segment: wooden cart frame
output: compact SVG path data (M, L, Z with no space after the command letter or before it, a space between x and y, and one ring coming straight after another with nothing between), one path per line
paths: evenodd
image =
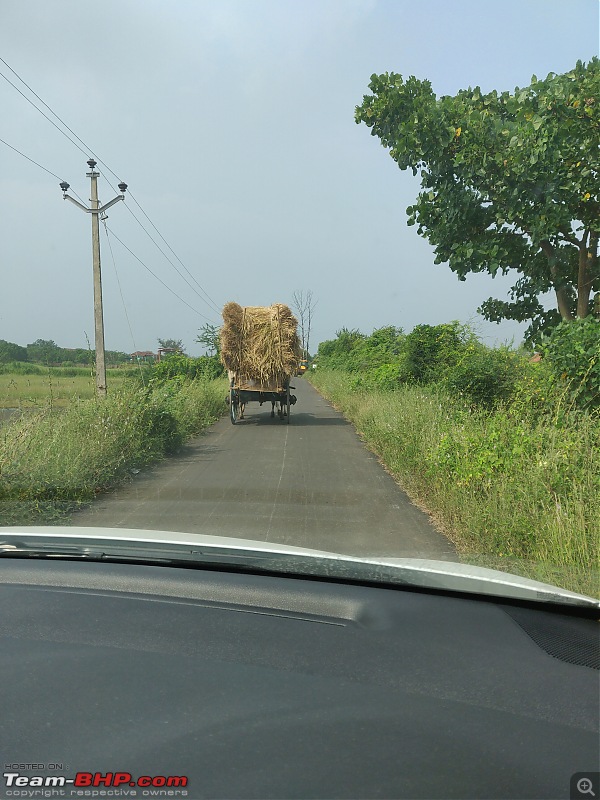
M278 405L277 410L278 415L281 420L286 419L289 425L291 407L296 401L295 396L291 395L289 380L283 385L258 385L250 381L238 379L236 375L231 375L229 395L230 417L232 424L236 424L243 416L245 405L250 402L257 402L261 405L265 402L270 402ZM270 415L274 417L274 406Z

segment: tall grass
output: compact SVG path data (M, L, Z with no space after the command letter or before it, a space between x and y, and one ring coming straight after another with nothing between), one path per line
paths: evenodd
M166 387L151 390L133 387L111 394L104 400L85 400L58 413L47 410L29 413L0 428L0 525L60 522L72 510L92 500L97 493L114 486L136 470L174 451L190 436L199 432L223 413L225 392L223 381L189 381L174 389Z
M360 434L412 497L429 509L464 560L532 577L595 596L599 594L598 553L600 538L600 422L599 416L572 411L563 414L559 425L553 418L518 415L508 406L485 411L477 409L435 387L402 386L393 392L353 388L351 375L319 369L310 379L355 425Z

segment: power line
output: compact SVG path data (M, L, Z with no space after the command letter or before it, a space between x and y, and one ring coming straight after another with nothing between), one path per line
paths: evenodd
M182 265L188 274L196 284L204 296L203 298L195 288L187 279L160 246L154 238L128 205L126 207L128 211L164 257L188 286L199 298L203 302L218 314L220 314L220 310L216 305L173 250L149 217L137 200L129 189L129 195L134 201L140 210L169 249ZM116 190L104 174L104 177L110 187L116 192ZM114 175L113 171L109 171Z
M0 75L10 84L35 108L59 130L59 132L75 145L85 155L92 155L109 170L117 180L121 180L93 151L64 121L29 85L0 55L0 60L15 76L50 112L61 124L65 128L86 148L86 151L82 150L69 136L51 120L5 76L1 72Z
M130 190L129 195L133 200L165 244L199 288L206 298L209 303L216 312L220 314L220 310L205 291L177 254L165 239L134 196Z
M135 340L124 297L118 272L107 225L104 219L104 227L111 257L123 308L130 334L134 352L137 352L137 346ZM141 380L144 381L143 371L141 365L138 360L138 364Z
M42 165L19 150L4 140L0 138L0 142L1 142L24 158L32 163L47 173L51 175L61 181L61 178L50 170ZM80 196L73 189L72 192L82 203L84 202Z
M195 288L186 278L165 252L128 205L125 206L128 211L164 257L188 286L199 298L203 302L218 314L220 314L220 310L190 272L185 265L173 250L136 199L129 189L129 194L160 237L175 256L180 262L186 271L198 286L205 297L202 297ZM104 174L103 176L113 191L117 191L108 178ZM111 175L116 175L110 169Z
M167 284L160 278L116 235L113 230L107 228L115 239L154 277L172 294L194 312L213 325L215 320L211 320L188 303L182 298Z
M214 322L194 308L182 298L169 286L163 281L111 230L112 234L127 251L151 274L169 291L178 299L194 312L209 322ZM135 340L126 307L110 239L108 226L104 223L107 239L119 290L134 348L136 348ZM1 138L1 142L15 152L41 169L48 174L60 181L60 176L48 169L20 151ZM132 209L128 209L134 218L176 270L178 273L195 292L195 289L189 283L160 247L131 210ZM82 199L74 190L73 193L83 203ZM4 60L0 56L0 61ZM137 205L143 210L136 201Z
M87 152L85 151L59 127L14 84L0 71L0 75L12 86L61 133L85 155L93 155L99 163L103 164L111 175L120 180L119 176L78 136L4 59L0 56L0 60L15 76L48 110L61 124L65 128L86 148ZM193 291L219 315L220 310L208 294L169 244L137 200L130 191L130 195L153 228L205 297L200 296L160 247L133 212L128 208L131 214L163 255ZM115 192L117 191L111 186Z
M202 297L191 283L187 279L160 246L131 209L126 204L126 208L157 248L188 286L198 297L201 301L207 304L210 308L218 313L220 313L219 309L212 302L210 303ZM108 180L109 186L114 189Z
M89 156L89 153L85 151L70 137L47 115L11 81L4 74L0 72L0 76L6 81L34 108L43 116L82 153L86 156Z
M132 255L164 286L176 297L193 311L208 321L212 323L213 321L195 309L176 293L165 283L132 251L125 245L113 231L110 232L121 244ZM60 177L36 161L32 159L4 140L0 137L0 141L8 147L44 171L60 181ZM126 315L129 328L135 348L135 342L126 309L110 240L108 236L109 230L105 222L105 229L117 280ZM73 191L73 192L83 204L82 198ZM136 219L135 215L131 212Z
M57 175L50 170L40 164L33 159L26 155L16 148L4 140L0 138L0 142L1 142L8 147L47 173L54 177L61 182L61 177Z

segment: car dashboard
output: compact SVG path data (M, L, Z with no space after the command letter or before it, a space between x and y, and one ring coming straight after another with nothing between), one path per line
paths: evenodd
M267 574L213 567L196 569L129 563L10 558L0 561L0 657L2 685L0 747L5 765L21 776L48 774L60 767L65 775L123 773L133 776L121 793L107 796L221 798L569 798L571 775L598 770L598 626L592 614L452 593ZM138 775L185 776L178 788L132 789ZM104 796L85 789L66 788L67 796Z

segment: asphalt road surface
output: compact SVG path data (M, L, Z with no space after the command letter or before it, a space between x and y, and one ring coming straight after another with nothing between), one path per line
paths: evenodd
M457 560L453 545L432 527L427 516L413 504L360 440L353 427L323 399L307 381L298 377L293 383L298 401L292 408L290 424L270 416L271 404L248 403L245 418L233 426L227 417L220 420L176 455L137 475L130 484L96 500L89 508L72 515L72 525L180 531L266 541L360 556L418 557Z

